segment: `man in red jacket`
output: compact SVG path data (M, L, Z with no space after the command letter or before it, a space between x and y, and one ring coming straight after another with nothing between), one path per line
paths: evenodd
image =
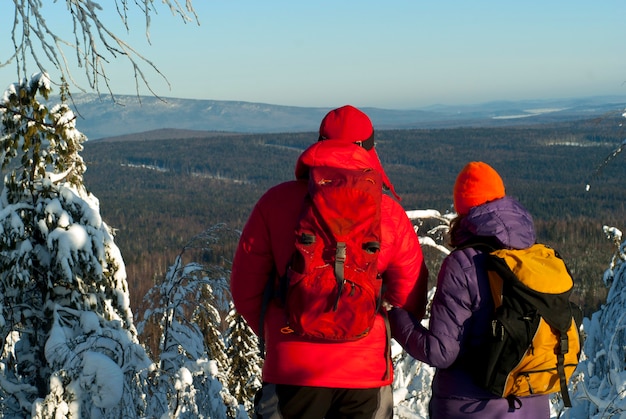
M331 419L336 418L368 419L379 418L392 418L393 404L391 387L393 380L385 315L379 313L367 336L354 341L332 343L315 341L293 334L280 333L285 324L285 312L274 300L266 307L262 328L260 323L264 291L269 278L282 277L294 250L294 232L307 190L308 167L321 165L354 169L372 168L381 174L385 187L397 198L393 186L384 171L374 147L374 130L368 115L348 105L329 112L321 123L319 140L300 155L295 168L296 179L272 187L257 202L243 230L232 266L231 291L235 307L257 334L262 332L266 345L266 355L263 370L263 386L255 398L255 414L257 418ZM421 319L425 312L428 273L417 237L404 209L389 194L383 194L381 210L381 247L378 259L378 270L383 277L384 300L396 307L402 307Z

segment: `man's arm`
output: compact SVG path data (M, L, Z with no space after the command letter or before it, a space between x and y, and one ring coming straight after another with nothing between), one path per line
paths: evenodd
M272 271L274 265L267 227L258 204L253 210L242 232L233 261L230 283L231 293L236 310L241 314L253 330L258 334L264 290Z

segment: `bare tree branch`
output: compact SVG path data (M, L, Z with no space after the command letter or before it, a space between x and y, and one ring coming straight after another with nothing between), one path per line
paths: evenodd
M65 39L49 26L45 19L46 11L43 0L13 0L15 8L11 35L14 51L6 60L0 60L0 68L15 62L19 79L26 77L28 60L32 60L37 68L34 72L49 72L45 66L51 65L59 71L62 80L69 80L73 86L85 91L75 79L72 70L72 65L66 55L65 50L75 50L77 67L83 69L90 89L94 90L100 95L102 84L113 98L112 88L106 69L112 60L124 57L131 65L134 75L136 92L139 97L140 84L146 87L154 96L158 96L151 87L144 72L146 67L157 73L169 86L169 82L153 62L140 53L111 30L102 22L103 8L99 3L93 0L66 0L67 13L72 23L73 41ZM151 17L158 12L154 0L115 0L111 3L107 0L106 7L114 7L128 33L130 29L129 18L131 9L137 10L144 16L146 39L150 42ZM162 0L161 3L168 7L171 13L180 17L184 23L194 22L199 25L199 21L191 0L186 0L183 5L179 0Z

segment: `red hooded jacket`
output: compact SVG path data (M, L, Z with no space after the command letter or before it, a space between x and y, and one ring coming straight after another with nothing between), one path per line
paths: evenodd
M231 291L235 306L254 331L258 333L264 289L274 270L280 276L284 275L287 264L294 251L295 229L307 188L308 167L322 165L357 169L370 167L382 172L382 168L374 150L367 151L356 145L338 141L322 141L314 144L302 153L296 165L296 180L283 183L268 190L256 204L243 230L233 263L231 279ZM263 381L278 384L340 388L374 388L391 384L393 379L389 357L387 355L387 329L383 315L379 314L368 336L356 341L335 343L312 342L294 334L282 334L281 329L285 324L284 311L272 301L265 314L264 331L266 346L266 355L263 371ZM381 212L382 226L382 242L377 266L383 277L385 292L384 299L393 305L405 308L421 318L425 312L428 273L417 236L403 208L390 195L383 195ZM388 179L383 171L383 177L388 184Z

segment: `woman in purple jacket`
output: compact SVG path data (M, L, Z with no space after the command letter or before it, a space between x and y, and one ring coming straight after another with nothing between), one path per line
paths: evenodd
M436 368L432 384L432 397L429 405L430 419L477 418L524 418L541 419L550 417L549 396L533 396L520 398L514 406L505 398L500 398L477 386L468 371L472 361L469 355L489 333L490 316L494 309L482 251L469 245L480 242L503 248L526 248L535 243L535 234L532 217L522 205L514 199L505 195L505 188L500 176L492 167L482 162L470 162L458 175L454 188L454 203L458 216L454 221L450 233L451 244L455 249L444 261L438 276L437 288L432 303L428 330L405 311L396 307L388 312L393 336L411 356Z

